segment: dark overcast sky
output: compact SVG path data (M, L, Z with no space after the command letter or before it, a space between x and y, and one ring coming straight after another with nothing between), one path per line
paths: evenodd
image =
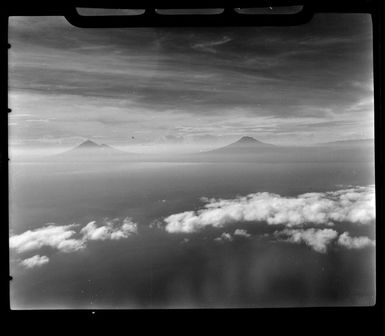
M216 144L229 141L248 134L266 142L286 144L303 144L346 139L373 138L372 34L370 17L362 14L339 15L324 14L317 16L307 25L292 27L219 28L117 29L81 29L73 27L62 18L10 18L10 105L13 111L10 117L10 140L12 145L25 146L73 145L86 138L119 146L176 142L188 144Z

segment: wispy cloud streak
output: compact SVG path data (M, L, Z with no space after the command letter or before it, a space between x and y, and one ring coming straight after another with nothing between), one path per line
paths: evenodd
M207 117L216 117L215 124L226 118L233 121L246 115L251 118L248 124L259 124L252 118L271 116L278 119L301 118L317 117L320 124L314 123L310 130L316 137L332 139L339 133L344 137L351 137L359 131L371 136L373 127L373 103L369 101L373 94L370 17L359 15L317 15L306 27L214 29L141 29L83 30L74 28L62 18L36 18L14 17L10 19L10 92L15 98L10 99L12 109L21 113L32 112L37 119L46 120L54 114L70 116L69 120L58 119L42 126L36 122L18 131L17 140L41 138L42 131L53 137L60 137L69 130L79 136L85 136L84 131L109 137L112 133L107 125L100 125L99 120L111 119L111 104L115 109L118 120L125 120L128 115L139 118L148 113L156 113L159 119L146 118L138 125L133 125L130 131L147 130L151 141L168 133L175 134L175 125L193 125L202 130L209 122ZM274 137L298 143L309 130L294 123L291 136L280 129L275 130ZM114 124L114 136L120 141L127 141L127 124ZM233 134L240 131L235 125L218 135ZM160 131L159 120L166 120L164 132ZM329 128L321 127L324 121L330 122ZM38 95L38 105L31 101ZM353 118L356 124L346 125ZM79 124L78 118L88 117Z

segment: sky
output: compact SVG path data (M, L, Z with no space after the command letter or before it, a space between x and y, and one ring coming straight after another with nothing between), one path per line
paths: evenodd
M37 149L41 151L59 148L70 148L88 139L133 151L179 147L197 149L216 147L236 140L242 136L252 136L262 141L282 145L300 145L341 140L373 138L374 127L372 51L372 33L370 16L363 14L317 14L309 24L291 27L193 28L84 29L73 27L63 17L14 17L10 18L9 39L12 46L9 53L9 105L13 112L9 114L10 151Z

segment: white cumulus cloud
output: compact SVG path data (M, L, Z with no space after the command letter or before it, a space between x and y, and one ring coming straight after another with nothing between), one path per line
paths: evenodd
M21 261L21 265L27 268L30 268L39 267L49 262L49 258L46 256L35 255L35 256L25 259Z
M72 229L78 225L74 224L58 226L52 224L33 230L26 231L21 234L11 236L9 242L10 247L20 253L27 252L40 249L46 246L67 252L70 252L78 250L84 247L81 241L72 238L77 233Z
M337 243L340 245L349 249L359 249L370 246L374 246L375 245L375 241L365 236L353 237L350 236L348 232L343 232L339 237Z
M83 239L88 240L108 240L106 239L115 240L126 238L133 233L137 233L137 224L133 222L130 218L126 217L121 225L116 227L115 225L115 221L110 221L106 220L104 224L106 224L101 226L97 226L96 221L91 222L81 229L80 233L83 234Z
M237 236L247 237L246 238L251 237L251 236L246 230L242 229L237 229L234 231L234 235Z
M15 250L19 253L25 253L38 250L44 247L49 247L64 252L74 252L86 248L88 241L93 240L117 240L125 238L137 233L137 224L133 222L131 218L127 217L122 220L118 218L112 220L104 219L100 225L95 221L90 222L79 230L80 224L60 225L51 224L32 230L28 230L20 234L10 236L9 243L10 248ZM22 265L28 268L49 262L49 257L36 255L21 262Z
M357 187L327 192L317 192L301 194L296 197L284 197L280 195L266 192L261 192L231 199L210 199L202 198L201 200L206 203L203 208L195 211L187 211L170 215L164 219L166 231L170 233L190 233L199 231L208 226L219 228L238 222L265 222L270 225L284 225L288 227L292 227L305 224L332 225L336 222L347 222L361 224L369 224L375 220L375 194L374 185L365 187Z
M233 239L233 238L230 233L224 232L221 235L213 240L217 241L232 241Z
M275 236L279 238L284 237L286 238L283 240L293 243L304 243L312 248L317 252L324 253L327 251L327 247L338 235L337 231L330 229L317 229L312 228L308 229L283 229L285 230L275 232Z

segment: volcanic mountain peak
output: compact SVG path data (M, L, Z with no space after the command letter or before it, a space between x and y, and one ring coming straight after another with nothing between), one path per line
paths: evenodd
M218 154L232 154L239 155L237 154L245 155L249 155L252 153L260 153L268 151L268 152L280 148L272 144L265 143L255 139L255 138L248 136L243 136L237 141L223 147L212 150L205 153Z
M116 153L120 151L108 145L95 143L94 141L88 139L83 142L77 146L70 150L70 152L74 152L73 151L77 152L81 151L81 152L85 151L95 153L103 153L103 154L115 152Z
M243 137L239 139L236 143L243 144L252 144L261 143L263 142L259 141L252 137L248 136L243 136Z
M86 140L77 146L76 148L97 148L103 146L101 145L100 145L88 139Z
M246 147L253 146L251 147L258 146L273 146L273 145L262 142L252 137L248 136L244 136L240 138L240 139L233 143L227 146L236 147Z

